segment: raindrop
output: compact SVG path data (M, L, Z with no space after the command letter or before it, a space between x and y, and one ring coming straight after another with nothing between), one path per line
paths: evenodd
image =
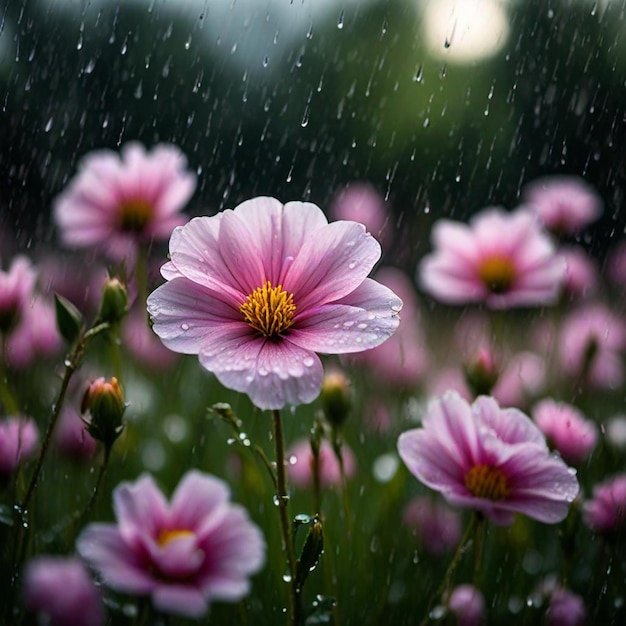
M140 81L137 86L134 92L134 97L137 99L141 99L141 98L143 94L142 85L142 81Z
M44 129L44 130L46 133L50 131L53 125L53 117L50 117L46 123Z
M189 325L187 323L183 323L181 324L181 328L184 332L185 331L189 330Z
M287 583L290 583L292 579L292 576L288 573L287 573L282 576L282 580Z
M190 34L184 45L185 50L189 50L191 45L192 40L192 36Z
M345 12L346 11L342 10L339 15L337 23L337 28L339 29L343 29L344 25L345 16Z
M413 78L413 82L421 83L423 79L423 66L419 64L416 68Z

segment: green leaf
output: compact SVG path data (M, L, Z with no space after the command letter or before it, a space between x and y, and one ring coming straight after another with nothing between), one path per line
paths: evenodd
M55 293L54 295L55 301L56 322L60 333L67 341L71 343L77 339L81 330L83 323L83 319L81 314L75 306L67 299Z
M323 527L319 518L315 517L311 524L299 558L297 562L296 573L296 586L301 589L311 571L315 569L323 552L324 548Z

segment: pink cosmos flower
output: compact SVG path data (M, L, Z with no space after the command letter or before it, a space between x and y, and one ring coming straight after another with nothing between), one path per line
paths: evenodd
M15 470L21 461L31 456L35 451L38 441L39 434L34 419L27 417L13 416L0 420L0 478L7 475Z
M565 518L570 504L578 494L579 487L574 470L570 470L557 455L552 455L546 445L543 435L531 420L519 410L513 408L501 409L493 398L481 395L471 406L456 393L452 392L431 403L421 428L408 431L399 436L398 449L401 457L411 472L427 486L440 492L451 504L478 510L498 525L507 525L513 522L515 512L519 512L546 523L557 523Z
M615 476L594 487L592 499L584 503L583 510L583 518L585 522L592 530L602 533L609 533L619 531L626 527L626 472Z
M159 144L149 153L140 143L130 142L123 147L120 155L108 150L95 151L82 158L78 173L65 190L57 197L54 208L54 216L64 243L69 246L83 248L99 247L113 260L133 260L138 245L166 239L174 227L187 221L180 212L194 191L196 184L195 175L187 170L186 158L175 145Z
M373 349L354 355L351 360L367 369L375 383L387 389L415 389L428 368L428 360L426 345L421 326L420 313L414 287L411 280L404 272L387 266L378 271L375 276L376 280L388 287L403 300L402 315L398 329L388 341Z
M557 256L553 245L547 235L542 232L537 221L529 211L521 208L509 214L500 208L488 208L475 215L468 225L445 219L439 220L434 226L432 235L435 251L424 258L421 263L419 273L422 286L433 297L447 304L462 304L481 302L494 309L551 304L557 299L564 276L564 265Z
M28 562L24 575L24 601L27 608L38 613L45 621L40 622L56 626L101 626L106 623L101 594L82 562L77 558L47 557L39 557Z
M602 210L602 203L596 192L581 179L576 177L560 176L540 178L525 186L523 193L524 200L540 218L547 228L556 233L568 235L577 234L600 217Z
M223 385L248 394L255 405L262 409L275 409L310 402L320 393L323 371L317 352L338 354L356 352L380 345L396 330L401 302L392 291L367 277L381 253L380 246L361 224L342 221L329 224L321 210L312 203L292 202L283 205L275 198L259 197L212 217L198 217L173 232L170 242L170 261L163 266L162 274L168 281L148 297L148 309L154 321L153 329L167 347L177 352L199 355L200 363L215 374Z
M19 322L25 310L29 305L32 298L36 280L36 273L30 261L25 256L16 256L7 272L0 270L0 333L9 334Z
M560 248L559 254L565 264L565 274L564 289L565 293L573 297L578 297L584 299L594 295L598 291L599 281L599 274L598 269L595 263L582 247L571 247Z
M434 555L440 555L456 546L460 540L462 531L461 520L458 512L452 509L439 499L435 500L427 496L417 496L408 503L403 512L403 522L413 530L426 551Z
M165 371L171 368L178 360L178 355L167 349L151 330L147 322L145 310L135 309L125 318L122 328L122 333L124 345L138 362L151 371Z
M579 462L586 459L597 443L598 429L594 423L586 419L581 412L569 404L556 402L549 398L541 401L533 408L533 418L543 433L567 462Z
M265 545L260 529L252 523L243 507L229 503L229 487L221 480L195 470L185 473L169 503L149 475L145 474L133 483L123 482L114 490L113 501L117 524L92 523L82 532L77 541L78 552L101 577L104 584L123 593L151 596L153 604L159 611L197 618L205 615L212 600L237 601L247 594L250 586L248 578L260 569L265 559Z
M485 609L485 601L482 592L477 588L472 585L464 584L454 588L448 600L448 607L451 612L455 614L457 620L456 623L460 626L479 626L483 621Z
M96 442L88 432L85 424L77 412L73 407L66 405L62 410L57 427L55 428L53 436L56 447L62 455L77 461L84 461L90 459L94 454L96 450Z
M587 621L587 610L583 600L580 596L569 591L563 588L558 588L552 593L546 615L548 626L584 626Z
M622 384L624 377L624 367L621 356L626 348L626 325L623 320L602 304L591 304L573 312L563 321L559 338L559 352L561 365L565 374L574 377L584 376L584 381L597 388L615 388Z
M290 478L294 485L303 488L307 488L312 485L313 481L312 467L313 459L310 443L308 439L303 439L298 441L287 451L286 456L289 461L288 470ZM320 486L325 487L341 486L341 473L339 463L329 442L324 439L321 444L319 455L319 470ZM348 478L354 476L356 472L356 459L351 449L345 443L342 447L342 454L345 474Z
M528 351L522 351L511 356L504 366L492 391L493 396L501 406L512 406L519 407L527 405L529 398L535 397L545 388L547 369L545 359L538 354Z

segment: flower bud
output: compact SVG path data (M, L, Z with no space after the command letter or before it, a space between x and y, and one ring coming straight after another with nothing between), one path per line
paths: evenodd
M470 390L474 397L482 395L489 395L498 380L499 374L493 354L486 349L481 348L476 359L465 367L465 377Z
M121 433L123 426L122 418L126 408L122 388L114 376L108 382L102 377L91 383L84 395L81 406L82 413L90 412L90 420L86 423L89 434L95 439L103 442L106 447L110 448Z
M339 371L332 371L325 375L322 385L321 394L322 407L326 420L334 427L341 426L346 419L350 411L352 400L352 394L349 381L345 375Z
M110 277L105 280L98 318L101 322L108 322L111 324L119 323L124 317L128 310L128 296L126 288L119 279Z

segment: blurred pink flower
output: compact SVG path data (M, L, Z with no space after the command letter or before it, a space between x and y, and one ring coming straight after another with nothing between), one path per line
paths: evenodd
M584 626L587 621L587 611L583 599L579 596L563 588L556 588L551 596L550 601L546 614L546 618L548 626Z
M5 272L0 269L0 333L7 335L15 328L31 301L36 281L36 273L30 261L25 256L17 256L12 261L10 268Z
M24 308L18 323L7 341L6 354L7 360L12 367L23 368L33 363L38 358L45 358L61 353L63 346L63 341L57 327L55 310L52 303L44 299L40 296L36 296L30 305Z
M428 369L428 357L425 340L423 335L418 304L413 283L404 272L390 267L384 267L376 273L375 279L392 290L403 301L402 314L397 331L383 344L373 349L358 353L350 357L350 361L367 369L372 375L373 382L387 389L405 389L414 390Z
M440 555L456 546L461 538L462 529L460 515L439 499L434 499L428 496L417 496L408 503L403 512L403 522L413 530L426 551L434 555Z
M445 219L439 220L434 226L432 235L435 251L425 257L420 264L419 274L422 287L434 298L449 304L464 304L483 301L489 308L498 309L551 304L557 299L564 276L564 264L557 256L551 240L540 229L537 221L530 212L521 208L511 213L499 208L488 208L475 215L469 225Z
M583 506L583 518L586 524L593 530L600 533L609 533L621 531L626 527L626 473L621 473L610 478L594 487L592 499L585 502Z
M145 310L136 309L128 314L123 323L122 329L123 343L130 353L145 367L153 371L162 371L170 369L178 360L178 355L167 349L151 329L147 321Z
M195 470L185 473L169 503L149 475L145 474L133 483L123 482L114 490L113 499L117 524L94 523L87 526L77 540L77 551L89 565L100 574L105 585L123 593L151 596L153 604L158 610L198 619L207 613L211 600L236 601L247 595L250 586L249 577L260 569L265 560L265 545L260 529L252 523L243 507L229 503L229 487L221 480Z
M138 245L167 239L174 227L187 221L180 212L195 190L196 176L186 169L188 161L175 145L159 144L149 152L139 143L131 142L122 147L121 155L109 150L94 151L81 159L78 173L68 186L55 200L54 216L64 243L69 246L81 248L99 247L113 260L134 260Z
M623 353L626 348L626 325L623 320L602 304L590 304L571 313L563 320L559 340L559 352L561 365L564 373L598 388L616 388L624 381Z
M313 477L312 470L313 456L309 439L301 439L293 444L287 452L285 457L289 460L288 467L289 477L294 485L303 488L309 488L313 483ZM321 443L319 455L319 470L320 486L325 487L341 486L341 473L339 463L329 442L324 438ZM344 471L347 478L354 476L356 472L356 459L351 449L345 443L341 448L344 465Z
M534 408L532 414L534 420L547 438L560 453L564 460L571 463L580 462L586 459L597 444L598 430L595 424L589 420L585 419L584 415L576 408L568 404L547 398L538 403Z
M607 257L606 272L610 280L617 286L623 290L626 289L626 239L622 239L612 248Z
M557 523L565 518L570 504L578 494L579 486L574 471L569 469L558 456L550 454L543 436L532 420L517 409L501 409L493 398L482 395L471 405L452 391L430 404L422 428L414 429L401 434L398 443L399 454L411 472L427 486L440 492L451 504L478 510L496 524L505 526L513 522L515 512L519 512L546 523Z
M106 623L101 594L82 562L77 558L47 557L39 557L27 562L24 574L24 603L28 609L38 613L43 623L53 626L101 626Z
M525 186L523 192L523 199L539 217L548 229L559 234L571 235L576 234L598 219L602 213L602 203L597 193L580 178L564 176L553 176L539 179Z
M504 366L491 393L501 406L514 406L519 408L528 404L529 398L535 397L545 388L547 371L545 359L534 352L524 351L512 355Z
M563 285L565 293L571 296L585 299L596 294L598 290L599 282L599 274L597 266L594 260L587 254L583 248L571 246L561 248L558 253L565 265L565 280Z
M368 232L373 234L383 245L387 245L391 238L391 229L389 225L390 214L383 197L373 186L365 182L353 182L334 196L329 208L329 213L337 220L353 221L364 224Z
M94 454L96 450L96 443L87 430L85 425L78 413L73 407L66 405L62 410L58 423L54 431L54 442L60 454L77 461L82 461L90 459Z
M39 433L34 420L30 417L12 416L0 420L0 477L8 474L14 471L21 461L31 456L34 452L38 443Z
M453 589L448 600L448 607L451 612L455 614L458 626L479 626L483 621L485 609L485 601L482 592L477 588L472 585L466 584L457 586Z
M199 355L200 363L217 377L224 386L248 394L253 403L261 409L274 409L311 402L320 393L323 371L317 352L336 354L357 352L377 346L389 338L399 325L398 313L403 303L392 291L367 276L381 255L380 246L361 224L350 222L328 223L322 211L312 203L292 202L283 205L275 198L259 197L212 217L199 217L173 232L170 242L170 261L163 266L162 274L168 281L148 297L148 309L154 321L153 329L167 347L176 352Z

